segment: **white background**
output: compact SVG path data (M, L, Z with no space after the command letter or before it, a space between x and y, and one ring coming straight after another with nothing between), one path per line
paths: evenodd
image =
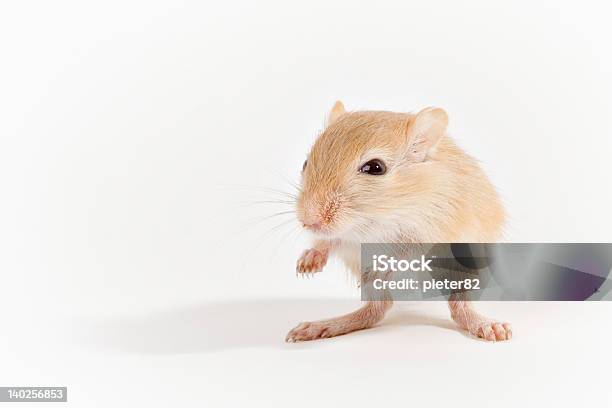
M611 304L488 303L480 309L514 324L515 340L491 345L456 332L442 303L402 304L378 328L329 340L303 344L283 344L284 335L296 322L333 316L358 307L358 295L337 263L311 281L294 278L294 261L309 241L289 214L265 218L292 207L261 202L284 197L268 189L289 191L333 101L341 98L349 110L370 109L409 111L432 105L443 107L450 115L449 133L469 152L480 160L501 193L511 216L506 239L511 241L610 242L611 238L612 68L610 10L603 2L304 1L300 2L173 2L169 1L41 2L18 1L0 5L0 318L0 386L67 385L70 406L328 406L332 405L471 406L604 406L612 401L609 384Z

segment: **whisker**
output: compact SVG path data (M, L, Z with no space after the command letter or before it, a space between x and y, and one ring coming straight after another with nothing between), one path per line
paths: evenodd
M280 195L281 196L295 200L297 200L297 195L281 190L269 187L261 186L237 185L226 185L226 187L229 187L249 190L254 191L271 193Z
M290 219L282 222L269 229L259 236L257 240L257 244L253 247L248 252L244 258L241 268L243 271L246 265L246 264L251 257L266 241L266 240L270 238L271 234L285 227L291 223L297 221L294 219ZM296 227L294 224L294 228Z
M280 239L280 242L287 242L288 239L297 231L299 236L299 233L303 230L300 228L298 228L298 225L293 225L289 231L283 235ZM274 257L278 256L278 250L279 252L281 246L279 244L271 255L269 259L273 259Z
M301 190L300 186L294 181L285 175L279 172L273 172L269 170L268 169L268 173L275 176L280 178L290 186L295 189L298 194Z
M245 202L247 204L284 204L293 205L297 202L294 201L284 200L261 200L257 201Z
M296 205L295 201L283 200L255 200L253 201L244 201L236 202L234 208L243 208L253 206L268 206L272 207L276 205L283 208L291 207L295 207Z
M292 210L288 211L284 211L271 214L266 216L260 217L256 217L251 219L247 219L245 222L250 225L257 224L267 220L282 216L285 215L294 214L296 213Z

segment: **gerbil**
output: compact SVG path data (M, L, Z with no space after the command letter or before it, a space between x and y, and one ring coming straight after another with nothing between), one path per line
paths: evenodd
M338 100L329 114L326 127L315 143L303 166L301 186L296 209L298 219L316 238L312 248L305 251L297 262L297 273L320 272L330 255L336 254L356 277L360 274L360 244L366 242L412 242L417 243L454 242L494 242L500 238L505 216L498 195L477 162L458 147L446 134L448 119L446 112L439 108L426 108L415 114L380 111L347 112ZM365 302L361 308L344 316L300 324L288 333L286 340L292 342L336 336L371 327L382 319L392 305L391 300ZM449 301L451 316L458 326L476 336L490 341L511 339L512 332L509 324L484 317L475 311L468 298L454 296Z

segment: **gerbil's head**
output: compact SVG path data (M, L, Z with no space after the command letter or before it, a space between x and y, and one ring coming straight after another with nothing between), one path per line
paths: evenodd
M426 108L415 114L378 111L346 112L342 103L337 101L329 114L326 128L316 141L303 166L300 192L297 204L297 215L303 226L322 238L340 238L358 241L382 239L393 234L400 224L405 226L410 210L418 208L422 196L432 192L436 187L436 148L445 134L448 118L444 110L437 108Z

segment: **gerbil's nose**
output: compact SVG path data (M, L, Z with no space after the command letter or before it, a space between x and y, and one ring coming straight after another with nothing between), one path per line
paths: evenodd
M302 207L300 221L304 227L313 231L321 231L325 229L328 229L333 222L340 207L339 201L336 199L327 199L321 203L315 202L308 203Z
M316 231L321 229L321 223L320 221L317 221L313 222L305 222L303 223L303 227Z
M320 230L322 226L322 222L321 218L316 210L311 208L307 208L301 219L302 224L304 228L310 229L314 231Z

